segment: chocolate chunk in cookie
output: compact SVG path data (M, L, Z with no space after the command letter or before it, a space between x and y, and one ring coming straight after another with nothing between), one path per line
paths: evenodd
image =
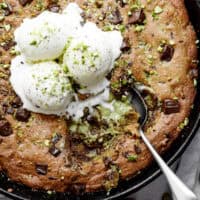
M10 4L8 3L2 3L1 8L4 12L5 17L6 16L10 16L8 15L12 14L12 8Z
M191 79L195 79L198 78L198 69L191 69L189 73L189 74L191 78Z
M143 9L138 9L138 10L131 12L133 13L129 16L128 23L129 24L143 24L145 19L146 19L145 13L144 13Z
M61 152L61 150L59 149L53 145L53 146L50 147L49 152L49 153L55 157L59 156Z
M174 51L174 47L171 45L165 45L161 54L160 59L162 61L167 61L167 62L171 61L172 57L173 59Z
M13 108L17 108L21 107L23 103L22 103L21 99L17 96L12 100L11 104Z
M59 5L54 3L55 4L49 4L48 6L48 10L52 12L57 13L60 11L60 6Z
M5 120L1 120L0 123L0 135L3 136L8 136L12 134L13 132L12 128L10 124L7 120L3 119Z
M34 0L19 0L19 2L22 6L26 6L25 5L32 2Z
M163 102L162 109L165 114L169 114L176 113L180 112L180 104L178 100L172 99L165 99Z
M123 20L121 16L120 12L118 8L116 8L116 10L112 12L112 16L111 16L109 21L113 24L116 25L122 23Z
M124 7L127 3L127 1L125 0L117 0L117 1L121 7Z
M8 40L10 41L6 41L1 44L1 47L6 51L7 51L12 47L16 45L16 42L12 40Z
M18 108L15 116L18 121L27 122L29 119L31 115L30 111L27 110L22 108Z
M122 52L124 52L130 50L131 46L130 47L130 42L128 38L124 38L121 48L120 48Z
M46 175L48 171L48 165L42 165L36 164L35 167L36 172L40 175Z

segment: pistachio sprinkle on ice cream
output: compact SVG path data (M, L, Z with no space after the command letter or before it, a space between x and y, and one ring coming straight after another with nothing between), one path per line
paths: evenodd
M94 23L90 22L82 23L83 19L81 16L82 11L77 4L71 2L61 14L45 11L36 17L31 19L25 19L21 26L15 30L15 39L21 55L13 59L11 67L11 76L10 80L13 87L22 100L25 108L31 111L46 114L66 115L67 114L77 119L83 115L84 108L88 107L91 111L93 106L100 105L104 105L108 108L112 109L111 102L108 102L110 90L109 88L110 82L106 79L106 75L113 69L115 60L120 56L120 48L122 44L122 37L120 31L113 31L105 32L98 28ZM84 94L88 93L92 96L84 101L77 100L77 91L72 86L74 82L80 85L78 92Z

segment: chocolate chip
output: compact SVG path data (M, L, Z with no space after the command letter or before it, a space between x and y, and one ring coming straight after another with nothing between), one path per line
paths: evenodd
M122 45L120 49L122 50L120 51L124 51L122 52L130 50L131 47L130 46L129 39L128 38L124 38Z
M83 195L85 193L86 187L84 184L73 184L70 189L71 192L78 195Z
M25 5L32 2L34 0L19 0L19 2L22 6L26 6Z
M118 4L122 7L123 7L127 4L126 0L118 0L116 1L120 3Z
M90 94L84 94L78 93L78 97L80 101L83 101L89 98L90 96Z
M6 112L7 114L11 114L11 116L14 112L14 109L12 107L8 107L10 108L7 108Z
M21 107L23 103L22 103L21 99L17 96L12 100L11 104L13 108L17 108Z
M104 157L103 160L105 167L108 168L112 165L113 165L113 163L112 159L108 157Z
M87 120L86 118L87 122L91 125L93 125L96 126L94 125L98 126L99 124L98 118L97 117L92 115L88 115Z
M180 104L178 100L170 99L165 99L163 102L162 109L165 114L169 114L176 113L180 112Z
M60 6L57 4L51 4L48 6L48 10L52 12L57 13L60 11Z
M119 9L117 8L116 10L112 12L112 15L109 20L112 24L116 25L121 23L123 20L120 13Z
M12 134L13 133L12 128L10 124L7 120L1 120L0 123L0 135L3 136L8 136Z
M134 149L136 153L137 154L141 154L142 152L141 148L137 145L134 145Z
M48 170L48 166L46 165L42 165L36 164L35 166L36 172L40 175L46 175Z
M167 61L167 62L171 61L172 58L174 54L174 47L171 45L165 45L163 48L163 50L161 54L160 59L162 61Z
M6 5L3 9L4 11L4 15L7 16L11 14L12 12L12 8L10 4L6 3Z
M140 10L137 10L133 12L132 13L129 17L128 22L128 24L143 24L145 19L146 19L145 13L144 13L143 9L138 9Z
M191 78L191 79L195 79L198 78L198 69L191 69L189 73L189 74Z
M54 145L62 138L61 134L57 133L53 136L53 137L51 141Z
M96 8L101 8L103 5L103 0L96 0L95 3L95 5L98 7Z
M12 40L8 40L10 41L6 41L1 44L3 45L1 45L4 50L7 51L12 47L16 45L16 42Z
M57 157L59 154L60 156L61 150L54 146L54 145L50 147L49 152L49 153L55 157Z
M31 115L30 111L27 110L22 108L18 108L15 116L18 121L26 122L30 119L29 118Z

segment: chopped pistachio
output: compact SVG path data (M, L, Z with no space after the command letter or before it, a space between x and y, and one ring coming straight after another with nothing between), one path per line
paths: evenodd
M0 3L0 7L1 9L5 9L9 6L4 2L2 3Z
M133 162L137 160L138 156L135 154L131 154L133 155L128 155L127 157L128 161L129 161Z
M11 25L10 24L6 24L5 23L4 28L7 32L11 30Z
M135 27L135 31L138 32L140 32L144 30L144 25L136 25Z
M163 12L163 9L161 7L157 6L154 8L154 13L157 14L159 14Z
M160 54L163 50L163 47L161 46L160 45L157 49L157 50Z
M45 141L44 139L44 145L47 147L49 147L50 143L50 141L46 139Z
M189 123L189 119L187 118L185 118L183 122L179 125L179 128L182 129L188 125Z
M0 17L0 21L3 21L5 17L6 16L1 15Z
M162 7L156 6L153 11L152 16L154 20L158 20L159 18L159 16L157 16L163 12L163 9L161 8Z
M35 40L34 40L30 42L30 45L34 46L37 45L37 41Z

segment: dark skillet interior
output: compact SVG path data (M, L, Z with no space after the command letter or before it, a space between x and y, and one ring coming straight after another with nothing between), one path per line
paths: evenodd
M111 191L112 192L108 195L104 192L90 194L83 196L79 197L70 195L66 193L65 194L55 193L49 194L45 192L41 191L34 191L31 189L22 185L17 184L7 179L7 177L3 174L0 175L0 184L1 186L0 191L6 195L14 199L18 199L47 200L98 200L121 199L131 193L135 192L149 183L153 180L160 175L160 171L157 165L154 163L134 178L128 181L121 182L117 188ZM200 84L198 84L198 91L196 99L194 104L194 108L190 116L190 122L188 126L182 132L180 136L174 143L170 149L163 157L168 164L170 165L180 157L196 133L200 123L200 108L199 104L200 100ZM188 9L189 15L197 33L200 39L200 0L185 0L186 5ZM13 189L12 194L6 191L11 188ZM199 58L200 60L200 53ZM200 82L200 75L199 80Z

